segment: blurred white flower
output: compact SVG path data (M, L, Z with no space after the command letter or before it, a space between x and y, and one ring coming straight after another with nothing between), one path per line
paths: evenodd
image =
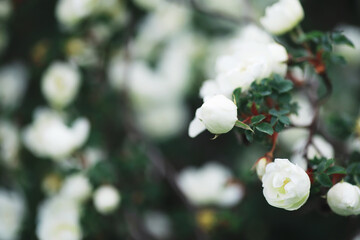
M92 191L92 187L89 181L89 180L84 174L78 173L79 174L74 174L69 176L65 179L61 188L59 194L64 197L75 201L81 203L88 199L90 196Z
M20 140L19 129L12 123L7 121L1 120L0 121L0 158L6 166L11 167L16 167L18 164L18 154L20 146Z
M11 110L17 107L21 102L25 92L27 85L28 78L28 74L27 70L23 64L17 63L13 63L0 68L0 106L5 109Z
M23 133L23 141L26 147L38 157L47 157L56 160L60 160L63 158L67 157L84 144L88 137L90 125L88 120L84 118L79 118L69 127L65 124L64 120L60 114L52 110L44 108L40 108L35 111L34 118L34 122L26 128Z
M165 139L176 135L180 133L185 127L188 120L188 115L187 110L184 104L180 103L175 103L173 104L168 104L155 106L146 110L137 112L137 121L138 125L143 132L148 136L155 139Z
M11 191L8 191L4 189L0 189L0 240L13 240L18 239L18 234L21 228L22 223L25 212L24 198L19 193Z
M5 20L8 19L11 14L13 9L12 4L10 0L4 0L0 1L0 18L1 20Z
M41 240L78 240L82 239L82 232L80 224L80 208L76 202L63 197L57 196L47 199L40 207L38 213L38 222L36 231L37 237Z
M221 0L223 1L215 0L202 0L201 3L202 7L210 10L211 11L222 13L237 17L241 16L246 13L246 2L243 0Z
M336 45L335 48L335 52L342 56L346 59L349 64L355 65L359 65L360 63L360 28L356 26L346 25L342 25L336 28L336 30L338 30L342 31L345 36L353 43L355 47L353 48L349 46L345 45Z
M44 74L41 87L42 92L49 103L53 106L57 108L63 108L70 104L74 99L78 93L81 79L80 73L76 66L63 62L56 62L51 64Z
M136 4L137 5L142 8L151 11L153 11L160 6L165 3L166 5L167 0L133 0Z
M338 214L343 216L356 215L360 214L360 190L358 186L353 185L346 182L340 182L331 187L327 194L327 200L328 204L332 211Z
M77 65L82 66L92 66L97 63L98 59L98 56L94 45L80 38L71 38L66 44L65 48L67 56L69 60L75 62Z
M189 130L189 137L195 137L206 128L209 131L214 134L221 134L229 132L235 125L237 118L237 106L229 99L222 95L217 95L208 99L204 103L196 112L196 116L194 120L190 123ZM203 124L201 126L200 122Z
M299 113L290 115L290 120L293 124L301 126L306 126L310 125L314 117L314 111L312 106L308 99L304 96L299 94L297 94L293 96L293 101L297 103L298 103L298 112Z
M115 211L118 207L119 205L121 200L121 196L118 190L114 187L110 185L104 185L96 189L93 196L94 204L98 212L105 215L110 214Z
M326 141L323 137L316 135L312 138L312 142L309 145L307 151L307 157L308 159L312 159L315 157L319 157L323 156L326 158L334 158L335 153L333 148L331 144ZM299 139L297 141L293 146L293 151L295 152L302 153L304 149L306 146L308 140L307 137L303 137L305 138Z
M305 158L301 152L300 152L293 154L290 159L290 160L293 164L297 165L302 168L302 169L306 171L308 168L308 162L306 158Z
M287 128L289 129L285 129L279 133L279 143L285 147L285 149L290 149L294 150L294 143L298 142L299 139L307 139L308 135L309 137L309 133L308 129L300 128ZM296 151L301 151L301 149L297 148Z
M156 8L154 12L148 15L142 23L140 27L139 31L134 44L136 46L134 49L136 56L141 57L145 57L149 56L152 51L162 42L172 37L177 33L184 29L188 22L190 18L190 12L186 7L179 4L168 2L166 0L166 3L162 4Z
M144 225L146 229L154 238L159 239L167 239L171 237L172 231L172 227L171 222L168 216L161 212L157 211L149 211L145 213L144 218Z
M237 184L228 182L232 177L231 171L225 167L217 163L211 162L199 169L196 169L192 167L184 169L180 172L177 178L177 182L179 187L191 203L200 206L215 204L224 207L231 207L235 205L243 198L244 192L243 188Z
M57 2L56 11L56 16L58 21L66 28L70 29L77 25L78 23L86 17L92 14L96 9L98 0L60 0Z
M275 162L269 163L266 167L266 171L262 179L263 185L263 193L267 201L270 205L278 208L282 208L286 210L291 211L299 209L307 200L309 196L310 192L310 180L308 176L304 170L300 167L290 162L286 159L275 159Z
M108 65L107 72L107 76L109 80L110 85L116 90L119 91L123 89L125 85L125 81L128 76L129 78L129 75L130 71L134 71L131 68L131 63L127 62L123 52L119 51L113 56L112 56Z
M304 11L299 0L280 0L271 6L267 7L265 11L265 16L260 19L261 24L263 25L265 29L271 33L276 35L280 35L285 33L291 30L295 27L301 22L304 17Z

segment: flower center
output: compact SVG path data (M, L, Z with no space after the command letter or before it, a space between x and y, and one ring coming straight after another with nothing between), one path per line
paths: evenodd
M279 188L279 192L282 194L285 194L286 192L285 188L286 184L290 182L291 181L290 178L286 178L283 182L283 185Z

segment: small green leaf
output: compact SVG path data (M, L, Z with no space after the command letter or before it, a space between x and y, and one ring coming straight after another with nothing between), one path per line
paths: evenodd
M274 131L272 127L269 123L262 123L258 125L257 124L256 129L259 131L265 133L269 135L271 135L275 132Z
M278 75L276 75L274 76L274 80L271 84L274 89L280 93L284 93L290 91L293 87L293 83L291 81L287 80Z
M286 116L280 116L279 119L279 121L286 125L289 125L290 123L290 121L288 117Z
M279 122L275 125L274 130L277 132L281 132L284 128L285 127L283 123Z
M237 120L235 124L235 126L243 129L248 130L252 132L254 131L252 130L251 127L246 124L242 122Z
M338 45L342 44L355 48L354 44L343 34L340 32L333 32L331 35L331 37L333 41L336 44L340 44Z
M323 158L322 162L319 165L317 169L318 172L321 173L328 169L334 162L334 160L333 159L329 159Z
M255 116L251 118L251 122L252 124L256 124L260 122L265 119L265 116L263 115L259 115Z
M330 178L327 174L323 173L320 173L320 174L316 176L316 180L323 186L328 187L332 187L332 183Z
M334 165L336 166L333 166L329 168L328 169L326 172L328 175L335 174L346 174L346 172L345 168L344 168L340 166Z
M250 142L254 141L253 140L253 132L249 130L246 130L245 133L246 139Z

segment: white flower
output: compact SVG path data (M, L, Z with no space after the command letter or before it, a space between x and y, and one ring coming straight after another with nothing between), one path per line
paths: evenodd
M189 130L189 136L194 137L204 130L205 128L214 134L221 134L229 132L234 126L237 120L237 106L230 100L222 95L217 95L210 98L196 111L196 116L194 120L190 123Z
M163 3L167 1L165 0L133 0L136 4L137 5L142 8L151 11L153 11L162 4L165 4Z
M87 119L83 118L77 119L72 125L72 127L68 127L65 123L63 118L56 112L45 108L35 110L34 121L30 126L26 127L23 133L23 141L26 147L36 155L39 157L47 157L57 161L70 155L74 151L82 146L88 137L90 125Z
M116 53L110 60L107 71L107 75L109 80L110 85L116 90L119 91L123 89L125 84L125 78L128 77L129 72L127 72L127 68L133 71L130 67L130 63L127 63L125 56L125 55L122 51L117 53Z
M167 239L171 236L172 232L172 227L171 222L168 216L161 212L157 211L148 211L144 216L144 225L146 229L154 238L159 239Z
M306 126L310 125L312 121L314 116L314 112L311 104L307 98L305 96L296 94L293 98L294 101L298 103L298 112L299 113L290 115L290 119L293 124L301 126Z
M3 160L6 165L10 167L16 167L18 163L18 154L20 146L20 140L19 131L17 127L13 124L10 122L0 120L0 156L1 160Z
M95 207L97 211L104 215L109 214L115 211L120 203L121 199L121 195L115 187L108 185L104 185L100 187L94 192L93 198Z
M3 189L0 189L0 240L14 240L18 238L18 234L20 230L25 211L24 201L21 195L15 192L7 191Z
M331 187L327 194L327 200L328 204L332 211L338 214L343 216L356 215L360 214L360 190L357 186L350 184L346 182L340 182Z
M82 20L86 17L93 13L96 9L98 0L59 0L56 7L56 16L58 20L64 27L68 28L72 28L75 26Z
M27 86L28 75L27 70L24 65L18 63L14 63L3 67L0 70L0 105L2 108L11 110L17 107L20 103L22 99Z
M256 164L256 170L257 176L260 178L258 179L262 179L262 178L266 171L266 167L268 163L268 162L267 158L263 157L264 158L259 159L257 163Z
M190 18L190 13L185 7L175 3L167 2L166 3L159 5L153 13L148 15L144 20L140 26L139 32L135 40L135 48L134 46L135 55L143 58L149 56L156 47L157 46L164 41L172 37L177 33L184 29L188 22Z
M306 171L308 168L308 162L306 158L305 158L301 152L300 153L296 153L292 155L290 161L295 164L297 165Z
M244 194L242 187L236 184L231 184L227 182L232 178L231 172L226 168L220 164L211 162L199 169L191 168L187 168L181 171L177 179L178 186L189 200L193 204L200 206L214 204L225 207L231 207L238 203L242 198Z
M360 28L355 26L347 25L342 25L337 28L337 30L343 31L343 34L354 44L354 48L346 45L336 45L334 50L339 54L343 56L347 61L348 62L353 65L359 65L360 63Z
M81 78L79 70L74 66L70 64L63 62L55 62L47 69L42 79L42 91L45 97L52 106L59 108L64 108L72 102L76 96L78 92Z
M10 0L3 0L1 1L0 2L0 19L2 20L6 20L10 15L12 11L12 5Z
M265 11L265 16L260 19L261 24L263 25L265 29L271 33L276 35L280 35L285 33L291 30L301 22L304 17L304 13L303 9L299 0L281 0L271 6L267 7Z
M80 224L80 208L76 202L60 196L56 196L45 201L40 207L38 213L38 222L36 231L37 237L41 240L82 240L82 232Z
M165 139L176 135L180 133L185 127L186 122L188 121L188 115L187 110L183 104L177 103L173 103L175 104L170 104L155 106L146 110L137 112L137 121L138 125L143 132L148 136L155 139Z
M242 16L240 15L247 13L245 12L246 2L243 0L221 0L223 1L215 0L203 0L201 5L203 5L202 7L210 10L211 11L219 12L222 13L233 16Z
M308 159L312 159L315 157L319 157L323 156L326 158L334 158L334 154L335 155L333 146L329 143L322 137L317 135L315 135L312 139L312 141L307 148L307 157ZM294 143L293 151L296 152L301 153L305 150L306 144L307 146L308 137L304 137L303 139L298 139L298 141Z
M304 170L300 167L291 163L286 159L275 159L275 161L267 165L265 174L262 179L263 185L263 193L268 203L273 206L278 208L282 208L286 210L291 211L299 209L307 200L309 196L310 192L310 180L308 176Z
M88 178L82 174L75 174L68 176L65 180L60 191L60 195L80 203L85 201L85 200L89 198L92 190L92 187L90 183Z

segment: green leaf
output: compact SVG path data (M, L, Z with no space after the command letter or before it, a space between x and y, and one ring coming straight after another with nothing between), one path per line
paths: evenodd
M286 116L280 116L279 119L280 122L286 125L289 125L290 123L290 121L288 117Z
M290 91L293 87L293 83L291 81L287 80L278 75L276 75L274 76L274 80L271 84L274 89L278 92L280 93L284 93Z
M251 118L251 122L252 124L256 124L260 122L265 119L265 116L263 115L259 115L255 116Z
M274 131L272 127L269 123L262 123L258 125L257 124L256 129L259 131L265 133L269 135L271 135L275 132Z
M322 186L327 187L332 187L332 182L330 178L327 174L323 173L320 173L320 174L316 176L316 179Z
M275 130L277 132L281 132L284 128L285 127L283 123L279 122L275 125L274 131Z
M322 162L319 165L317 169L317 172L321 173L328 169L334 162L334 159L329 159L323 158Z
M328 175L335 174L346 174L346 172L345 168L344 168L340 166L334 165L336 166L333 166L329 168L328 169L326 172Z
M354 44L343 34L341 33L343 32L334 32L331 34L331 38L334 43L339 45L341 44L349 46L355 48Z
M246 139L250 142L254 141L253 140L253 132L249 130L246 130L245 133Z
M242 122L237 120L235 124L235 126L243 129L248 130L253 132L253 131L250 126L249 126L246 124Z
M302 43L308 41L318 41L318 39L322 37L323 35L324 37L324 33L319 31L313 31L309 32L300 36L299 38L299 42Z

